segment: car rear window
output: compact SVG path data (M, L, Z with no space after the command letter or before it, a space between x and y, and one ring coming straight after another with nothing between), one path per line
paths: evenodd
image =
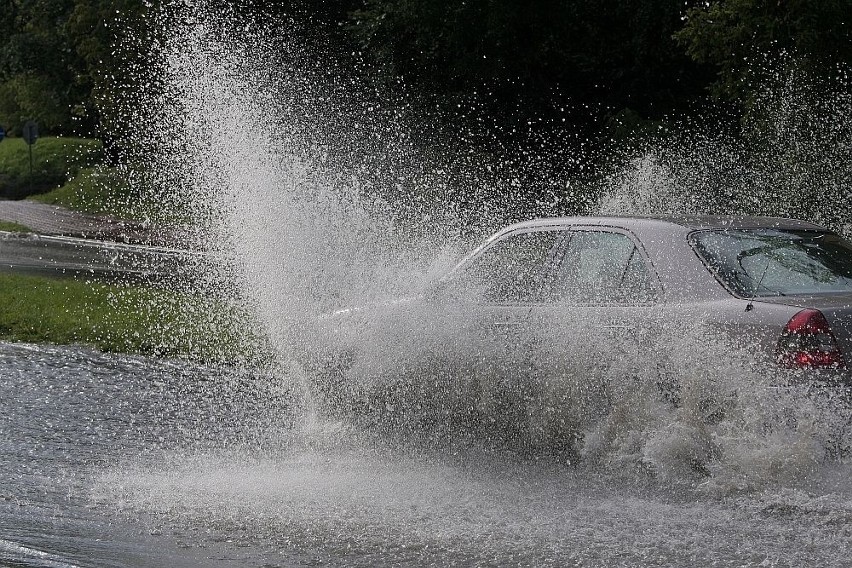
M820 231L766 229L698 231L689 236L694 249L721 281L733 292L741 297L780 296L786 295L831 293L852 291L852 246L836 234Z
M589 304L645 304L653 301L655 296L648 269L636 246L628 236L618 233L603 231L582 230L573 232L566 247L558 273L551 300L582 305Z

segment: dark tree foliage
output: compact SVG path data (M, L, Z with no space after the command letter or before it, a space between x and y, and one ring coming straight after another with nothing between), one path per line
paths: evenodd
M531 117L558 106L593 107L614 111L629 108L646 117L658 118L683 108L702 91L707 79L704 69L690 61L672 38L681 25L682 0L542 0L531 5L507 0L367 0L364 8L353 13L353 32L368 55L374 57L389 74L398 75L421 90L462 97L474 91L487 93L498 108L511 109L518 100L524 104L518 111Z
M0 124L13 131L19 130L25 119L37 119L46 130L67 131L71 128L71 109L78 100L85 95L85 87L78 84L76 78L81 63L69 43L64 24L73 8L71 0L4 0L1 17L4 32L0 37Z
M794 51L813 68L829 69L852 58L849 29L852 0L541 0L530 4L507 0L238 0L209 0L200 2L217 15L228 14L235 26L251 23L282 33L300 33L307 49L346 68L346 59L370 61L379 81L403 85L431 108L452 109L446 115L464 113L506 137L531 125L560 125L586 137L613 133L612 124L640 124L686 113L704 96L715 78L713 91L728 101L748 100L755 59L762 54ZM44 133L94 135L103 138L124 128L122 111L138 89L145 88L146 50L157 32L151 17L162 4L179 11L186 3L136 0L0 0L0 124L16 132L27 118L38 120Z
M126 82L133 65L133 55L123 48L127 40L143 30L142 16L147 9L142 2L130 0L3 0L0 22L6 32L0 36L0 124L17 133L25 120L37 120L43 133L100 136L102 118L114 108L115 94L135 86Z
M849 64L852 60L852 0L716 0L701 3L688 11L685 26L676 34L676 38L696 61L711 64L719 71L712 90L718 97L747 103L755 87L763 81L761 73L771 68L775 62L793 57L797 65L804 65L814 72L831 74L838 64Z
M362 6L363 0L285 0L274 2L263 0L214 0L209 9L218 14L228 14L228 18L234 26L246 25L263 26L266 30L286 35L298 34L301 42L307 47L315 51L317 58L329 57L334 58L346 53L351 54L356 45L345 27L350 14Z
M359 8L362 4L362 0L285 0L274 2L270 2L266 0L218 0L214 5L214 9L230 11L237 19L242 17L256 21L273 20L283 21L287 19L326 24L338 25L346 21L350 12Z
M81 63L76 81L85 88L86 96L78 104L78 114L83 117L84 133L100 138L105 144L108 158L115 160L117 150L114 141L124 130L137 127L125 113L135 104L137 90L144 88L149 81L145 60L154 32L151 22L146 18L150 9L137 0L74 0L74 8L64 25L70 43Z

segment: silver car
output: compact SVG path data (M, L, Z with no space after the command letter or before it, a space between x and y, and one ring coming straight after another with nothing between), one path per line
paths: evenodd
M342 309L326 319L320 342L332 343L335 357L317 362L339 379L319 381L319 393L345 406L361 395L350 385L366 376L404 377L394 396L417 400L421 383L447 383L438 389L441 406L465 388L478 389L475 400L482 400L483 385L520 378L515 387L525 390L530 378L543 384L558 376L582 376L588 368L604 369L613 378L608 389L620 388L625 378L644 373L659 374L653 381L677 399L679 377L671 375L671 368L720 366L730 357L772 373L775 382L827 385L847 393L852 381L852 244L822 227L798 220L750 217L571 217L534 220L506 227L481 244L423 296L369 309ZM590 372L578 396L584 396L596 379ZM459 408L471 405L461 400Z
M741 344L753 344L755 357L771 361L778 367L819 371L822 378L850 382L847 364L852 356L852 245L836 234L811 223L781 218L685 216L681 217L582 217L543 219L516 224L499 231L464 259L442 282L443 289L478 289L483 303L494 307L508 326L518 318L536 318L536 313L557 306L574 306L592 320L612 329L632 329L638 322L690 320L713 325Z

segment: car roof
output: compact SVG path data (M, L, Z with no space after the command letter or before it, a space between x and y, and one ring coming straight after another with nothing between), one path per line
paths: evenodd
M725 229L749 229L766 228L800 230L826 230L824 227L800 220L776 217L744 216L673 215L662 215L660 216L589 216L542 218L515 224L500 231L503 233L519 229L550 226L571 226L580 225L620 227L626 229L658 229L679 227L690 230Z
M612 228L630 232L637 238L656 272L665 295L670 302L688 302L698 298L724 299L731 297L701 261L688 241L688 235L696 230L769 228L774 229L827 231L823 227L803 221L776 217L735 216L665 215L661 216L589 216L542 218L511 225L494 234L460 262L461 266L494 242L516 231L581 227Z

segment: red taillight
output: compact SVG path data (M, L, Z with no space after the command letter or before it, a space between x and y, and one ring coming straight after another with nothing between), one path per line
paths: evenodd
M819 310L811 309L805 309L794 315L787 324L778 343L777 353L779 363L789 367L800 368L845 368L844 358L838 347L836 339L825 317Z

